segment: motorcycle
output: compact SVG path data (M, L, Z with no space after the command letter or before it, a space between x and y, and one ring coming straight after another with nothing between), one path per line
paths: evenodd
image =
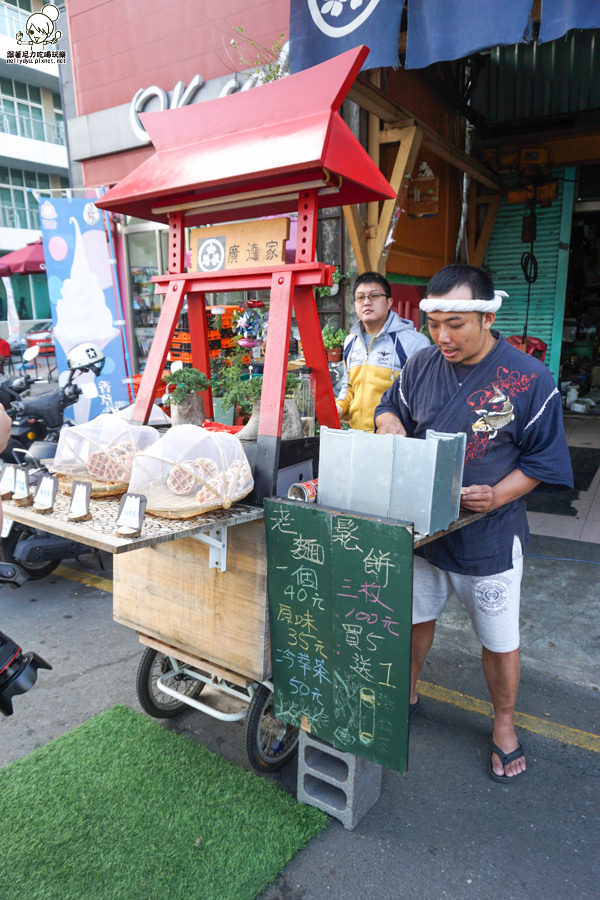
M0 402L4 407L8 411L14 403L19 401L23 395L30 391L35 381L26 371L19 374L0 377ZM0 455L5 462L13 462L12 451L14 447L23 447L23 435L14 437L11 429L11 435L6 447ZM24 355L24 360L27 361L35 358L39 352L39 348L30 348Z
M74 423L64 422L64 410L76 402L82 393L90 396L96 392L95 385L85 384L83 389L73 382L78 374L90 372L97 376L103 369L105 357L93 344L85 343L72 348L67 358L68 369L59 376L58 387L37 396L17 400L6 410L12 419L11 437L12 442L10 462L27 467L30 485L35 486L46 471L44 462L55 456L61 429ZM5 517L0 538L0 558L7 563L17 563L27 574L30 579L40 579L51 573L63 559L76 557L81 554L91 552L89 547L72 540L47 533L22 524Z
M6 392L13 395L9 405L5 407L12 420L10 440L2 454L3 461L14 462L14 449L27 449L35 441L43 441L56 445L60 431L64 423L64 410L77 401L82 392L81 388L72 383L77 372L89 370L89 366L83 369L70 369L62 374L57 387L33 396L22 396L26 391L30 390L35 381L26 373L13 381L12 385L7 386ZM39 348L33 347L25 351L24 359L28 361L34 359L39 352Z
M52 669L52 666L36 653L32 652L23 653L22 648L8 635L0 630L0 713L5 716L13 715L13 698L30 690L36 682L39 668ZM8 584L14 587L19 587L28 580L27 574L15 564L0 563L0 584Z

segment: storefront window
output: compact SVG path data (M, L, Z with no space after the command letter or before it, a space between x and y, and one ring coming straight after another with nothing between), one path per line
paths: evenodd
M144 224L130 224L130 219L126 228L127 253L130 281L130 299L134 337L134 346L139 372L143 371L162 308L162 296L155 294L152 278L162 272L162 255L161 244L163 232L152 225Z

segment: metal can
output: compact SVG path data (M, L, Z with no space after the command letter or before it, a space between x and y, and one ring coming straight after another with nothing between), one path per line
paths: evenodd
M315 479L307 481L292 484L288 491L288 498L292 499L301 500L305 502L316 502L317 494L318 479Z

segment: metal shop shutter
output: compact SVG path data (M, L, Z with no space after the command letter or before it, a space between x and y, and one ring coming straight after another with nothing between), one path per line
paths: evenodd
M557 381L559 371L569 254L569 245L573 206L575 169L570 166L553 171L558 183L558 198L547 209L536 205L537 235L533 248L538 265L538 278L532 286L527 329L528 335L543 340L548 346L546 362ZM523 204L510 204L503 198L487 251L485 263L493 278L495 287L509 293L497 315L496 326L505 337L522 334L526 319L528 286L521 268L521 255L529 250L531 245L521 242L522 219L527 210Z

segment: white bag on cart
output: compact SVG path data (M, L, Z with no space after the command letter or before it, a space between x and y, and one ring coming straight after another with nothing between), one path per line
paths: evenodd
M241 443L235 436L227 433L209 431L196 425L186 424L171 427L157 442L135 458L129 491L145 495L147 502L146 512L171 518L187 518L220 508L228 509L231 504L244 498L252 491L254 484L252 473Z
M67 476L71 479L91 479L95 482L127 485L130 479L135 455L138 451L146 449L159 439L159 432L150 426L133 425L117 414L106 413L100 415L86 423L61 430L56 454L52 463L52 470L60 475Z

